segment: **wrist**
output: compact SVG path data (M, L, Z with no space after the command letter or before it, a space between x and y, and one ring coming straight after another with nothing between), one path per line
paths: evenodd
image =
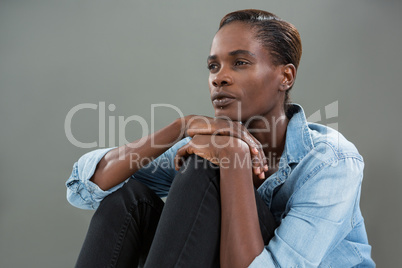
M226 168L235 169L247 169L252 167L250 165L251 161L251 157L248 146L247 144L241 141L241 143L233 146L228 146L219 150L220 167L224 169Z
M249 145L240 139L232 137L230 137L230 141L226 143L227 145L220 149L220 155L228 157L241 154L239 155L249 154L250 152Z
M228 189L233 189L239 187L245 187L251 182L252 184L252 173L251 156L249 152L242 149L237 149L235 150L225 150L222 153L219 164L220 170L220 179L221 187ZM230 184L228 187L228 183Z

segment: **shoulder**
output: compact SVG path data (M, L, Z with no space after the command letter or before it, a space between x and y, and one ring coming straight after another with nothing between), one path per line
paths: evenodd
M364 164L363 159L354 144L347 140L341 133L336 130L324 125L308 123L309 135L311 142L311 146L304 156L292 170L293 179L295 190L303 188L306 192L309 189L314 192L318 189L324 194L322 197L324 199L342 192L347 188L355 194L359 189L363 176Z
M289 190L289 206L291 207L296 204L307 203L312 201L322 207L330 207L339 202L348 205L353 203L360 190L361 184L363 177L364 164L363 159L354 144L347 140L341 133L336 130L324 125L308 123L308 136L311 142L311 146L305 150L304 155L297 163L288 163L289 175L286 180L286 184Z
M307 122L304 112L301 106L293 103L293 114L289 121L287 129L285 149L286 163L300 163L307 160L316 160L312 164L335 161L348 158L353 158L362 161L364 161L354 144L349 141L338 131L330 127L320 124Z
M312 141L313 147L311 151L314 155L318 154L323 162L332 161L336 161L348 158L354 158L363 162L363 158L358 151L355 145L344 137L341 133L334 129L330 127L315 123L307 123L308 127L310 136Z
M350 177L359 178L357 181L361 180L364 166L363 159L354 144L346 139L340 132L330 127L319 124L307 122L303 109L298 105L294 105L293 114L288 124L285 148L281 161L282 168L285 175L291 173L295 175L292 181L297 184L303 184L313 178L326 177L332 177L328 174L343 180L350 180Z

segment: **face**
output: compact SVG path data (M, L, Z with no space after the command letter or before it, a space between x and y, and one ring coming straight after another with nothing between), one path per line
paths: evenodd
M265 118L280 117L283 113L284 91L280 89L284 78L281 66L275 66L272 61L268 51L256 40L252 31L249 25L239 22L233 22L221 28L215 36L212 43L210 54L208 58L209 80L209 87L212 101L215 111L215 117L228 117L232 120L240 121L244 122L253 117L264 116Z

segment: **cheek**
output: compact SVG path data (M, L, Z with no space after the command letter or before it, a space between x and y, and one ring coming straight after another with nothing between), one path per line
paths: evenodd
M260 98L267 94L269 90L269 83L267 83L264 79L258 78L251 80L250 81L247 86L248 90L246 93L247 94L247 98L251 99Z
M245 111L251 112L253 114L257 112L260 108L263 103L266 102L266 93L262 87L257 83L249 83L247 87L243 93L242 102L242 108Z
M254 77L254 80L250 79L248 85L247 83L246 89L244 92L243 100L246 102L244 104L249 107L243 107L249 109L259 109L263 107L273 101L277 101L277 96L279 92L276 85L276 81L270 80L276 78L266 76L264 77L258 76L260 77Z

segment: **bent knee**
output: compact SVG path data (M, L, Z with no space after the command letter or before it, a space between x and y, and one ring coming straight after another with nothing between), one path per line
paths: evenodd
M127 183L123 185L123 187L117 190L109 195L100 203L100 207L109 207L112 209L117 209L122 208L128 210L133 204L137 204L142 202L151 203L156 203L163 202L152 190L142 183L131 178Z
M219 171L219 166L218 166L207 160L197 155L193 154L188 157L184 162L183 166L181 167L180 172L205 172L214 175Z
M191 155L186 160L181 168L174 181L180 181L182 184L187 182L192 185L196 185L195 179L200 180L204 180L208 182L211 181L215 183L219 184L219 177L220 173L219 171L219 167L211 162L197 155ZM178 177L181 179L177 180L177 178Z

